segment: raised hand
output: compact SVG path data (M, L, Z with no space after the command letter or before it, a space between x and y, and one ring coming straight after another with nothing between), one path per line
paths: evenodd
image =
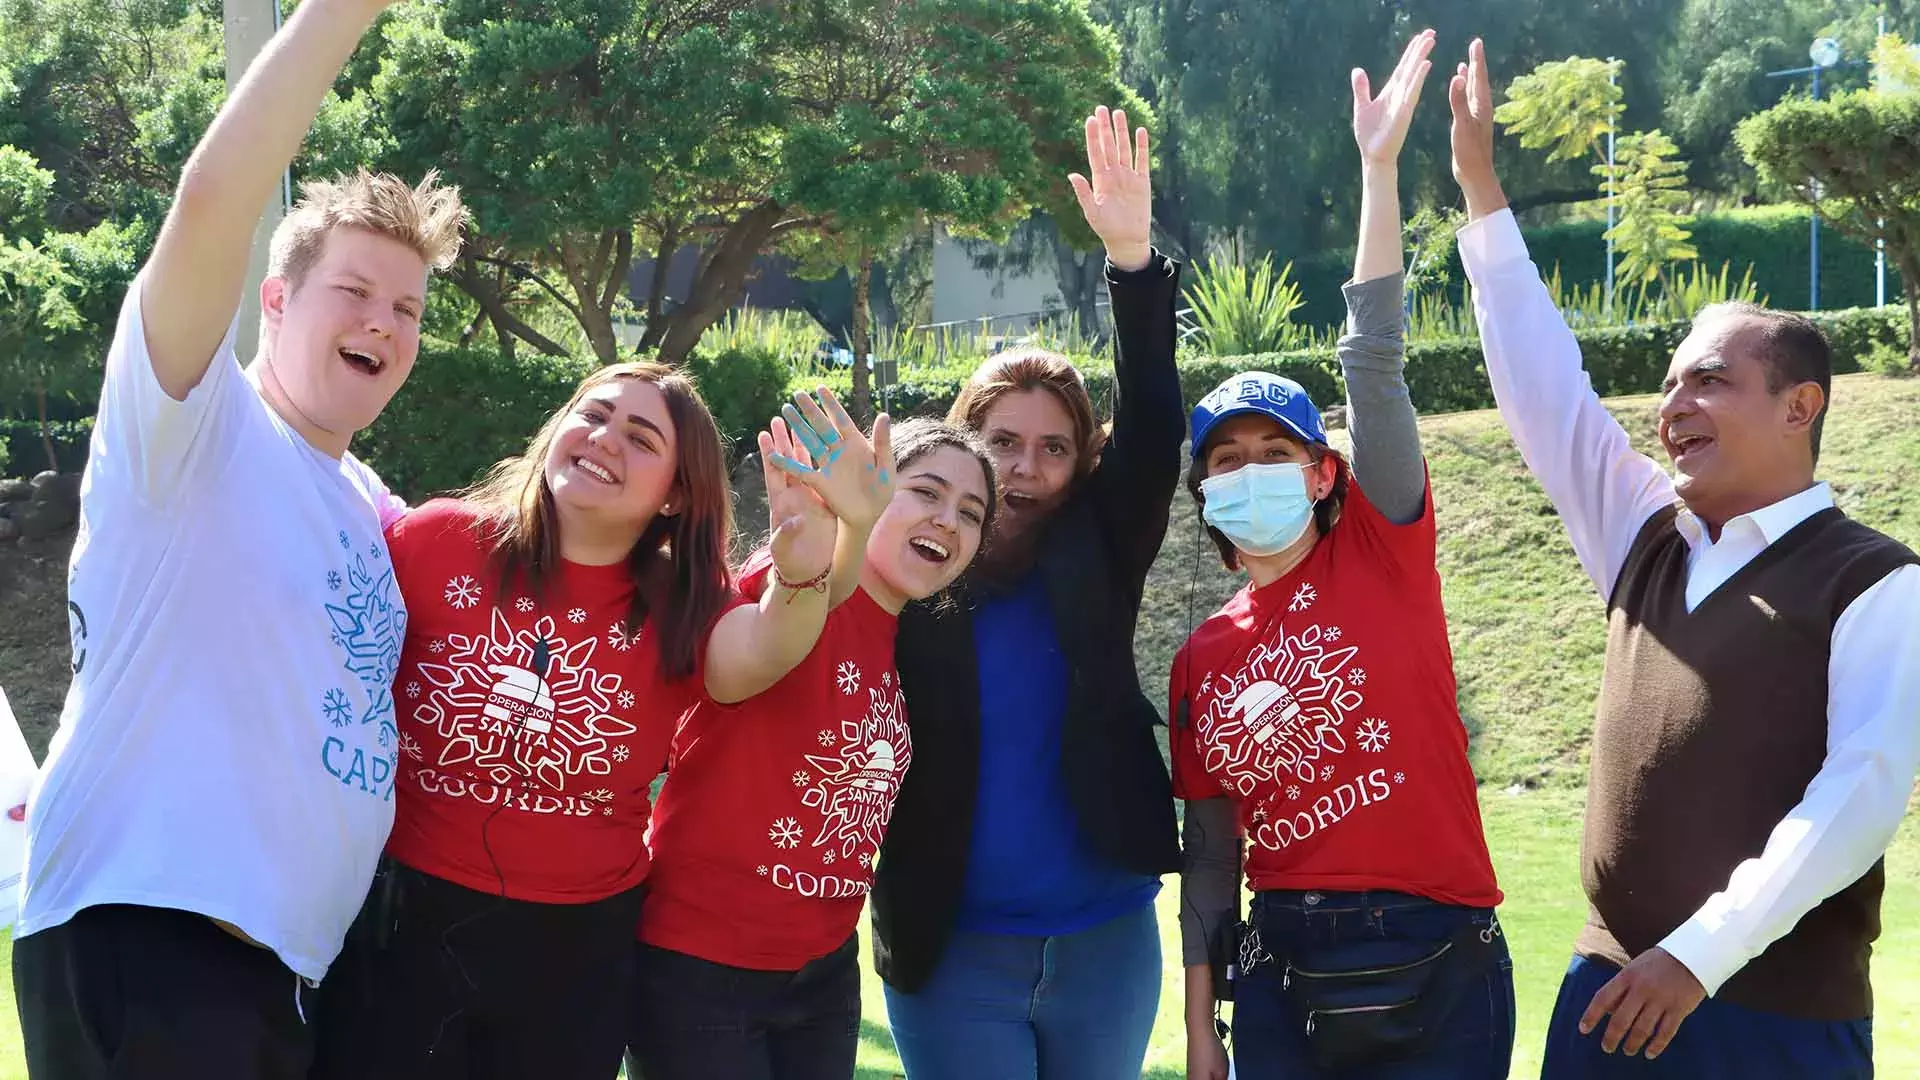
M1369 78L1363 69L1355 68L1351 75L1353 95L1353 130L1364 164L1394 164L1403 145L1412 116L1431 65L1429 58L1435 43L1435 33L1430 28L1415 36L1407 45L1396 67L1377 97L1372 94Z
M833 514L853 528L869 530L892 499L893 485L889 417L883 413L876 418L871 439L867 438L831 391L820 386L817 396L803 392L796 394L794 403L782 407L783 426L806 457L782 451L767 459L792 479L810 488Z
M1120 270L1137 270L1146 267L1151 259L1151 199L1149 135L1143 126L1129 139L1126 112L1101 106L1085 122L1089 175L1071 174L1068 178L1087 223L1102 240L1110 262Z
M831 568L837 534L837 518L822 499L790 468L779 463L784 459L804 468L809 452L794 440L786 422L777 417L757 436L767 493L771 553L779 580L790 585L819 582L819 591L824 592L825 576Z
M1459 65L1448 86L1452 118L1452 170L1466 200L1470 219L1479 219L1504 208L1507 200L1500 186L1493 164L1494 108L1483 40L1475 39L1470 45L1468 62Z

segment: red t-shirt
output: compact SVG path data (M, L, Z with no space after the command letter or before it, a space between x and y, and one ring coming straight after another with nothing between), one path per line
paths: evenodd
M1232 798L1248 845L1247 878L1255 891L1391 889L1464 906L1496 906L1501 899L1483 835L1466 734L1459 712L1436 558L1431 492L1422 518L1402 527L1387 521L1354 484L1337 523L1292 573L1259 589L1249 584L1195 631L1175 658L1171 675L1173 784L1180 799ZM1182 696L1189 697L1186 723L1179 719Z
M393 692L399 718L395 824L386 851L407 866L476 890L534 902L581 903L602 899L637 885L649 871L645 843L650 785L661 770L674 727L691 701L691 680L667 683L661 678L653 629L626 630L635 588L626 567L565 564L540 593L518 583L502 593L501 576L469 505L436 499L402 517L387 532L393 563L409 612L409 626Z
M674 738L671 761L648 837L654 863L638 935L646 943L733 967L791 972L839 947L854 933L871 882L872 868L912 753L904 702L893 660L897 619L860 589L829 614L816 647L787 677L751 699L727 707L702 697ZM743 570L740 587L746 598L758 600L771 564L762 553Z

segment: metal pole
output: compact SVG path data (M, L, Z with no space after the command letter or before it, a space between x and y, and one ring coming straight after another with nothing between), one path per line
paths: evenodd
M223 14L227 85L230 95L242 76L280 27L281 15L278 0L223 0ZM277 198L271 201L256 228L251 251L247 281L242 293L235 344L237 354L242 364L251 362L257 349L260 317L259 287L266 274L271 238L291 203L290 174L283 174L281 188Z
M1818 312L1819 308L1819 243L1820 221L1817 203L1820 193L1820 186L1817 178L1812 181L1812 189L1815 202L1811 215L1810 234L1810 310ZM1812 72L1812 98L1817 102L1820 97L1820 67L1816 63Z
M1610 318L1613 311L1615 284L1615 242L1612 234L1616 224L1615 193L1617 182L1615 171L1615 155L1616 121L1610 108L1607 144L1607 162L1608 168L1606 262L1604 312ZM1616 86L1615 59L1609 56L1609 88Z
M1883 307L1886 303L1885 291L1886 281L1885 243L1883 237L1876 237L1876 255L1875 259L1876 275L1876 285L1875 289L1876 307ZM1880 15L1877 20L1877 37L1884 37L1886 30L1885 15ZM1877 230L1884 231L1884 218L1877 219Z

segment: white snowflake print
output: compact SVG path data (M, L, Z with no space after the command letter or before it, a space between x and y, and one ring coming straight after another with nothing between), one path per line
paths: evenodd
M520 597L515 604L516 610L522 613L531 613L535 607L535 603L531 598L525 597Z
M576 607L572 609L566 614L569 621L575 624L584 623L588 616L588 614L585 609Z
M407 684L405 691L408 697L412 699L418 699L423 691L423 689L418 681L412 681Z
M1285 791L1286 798L1290 801L1295 801L1299 799L1301 792L1300 788L1296 785L1288 785Z
M616 700L620 708L625 709L629 709L633 707L637 699L631 691L627 690L623 690L617 695Z
M807 786L811 783L811 778L810 774L803 770L794 772L790 780L794 786L803 788Z
M1367 752L1376 753L1382 752L1390 741L1390 729L1386 722L1377 718L1369 718L1362 723L1357 732L1356 739L1361 749Z
M1335 772L1335 767L1331 765L1327 765L1322 768L1319 779L1323 782L1331 780Z
M1330 643L1336 643L1341 639L1343 632L1339 627L1335 626L1326 628L1324 635L1326 641Z
M837 860L837 853L831 849L823 853L822 860L823 865L832 866Z
M1265 806L1260 806L1255 808L1251 816L1253 821L1258 822L1263 822L1269 819L1269 814Z
M625 762L630 759L631 753L630 748L624 745L613 747L611 754L614 761L619 762Z
M604 816L613 816L614 812L611 806L603 807L602 812Z
M1405 781L1405 774L1401 771L1396 771L1393 778L1395 784L1403 784Z
M428 648L431 653L438 654L444 652L446 645L443 640L435 640L430 642Z
M777 848L786 849L798 848L802 833L794 817L787 817L776 820L769 829L769 838Z
M873 857L871 853L862 851L858 858L859 865L864 869L870 869Z
M617 651L624 652L628 651L636 639L628 637L625 627L616 621L609 628L606 639L609 645Z
M343 583L343 579L338 571L329 571L327 578L327 585L331 591L338 591L341 587Z
M411 758L417 761L422 759L423 753L421 746L411 735L404 733L400 736L399 745L400 750Z
M756 867L756 875L764 877L769 874L769 868L765 865L760 865Z
M614 794L609 789L601 788L587 793L584 798L590 801L605 803L610 803L614 798Z
M892 685L893 677L893 673L889 671L884 673L882 679L883 687L890 688Z
M336 688L328 690L323 700L323 711L330 722L337 727L344 727L350 722L352 712L345 693Z
M457 610L463 610L475 607L480 600L480 588L472 575L461 575L449 580L444 591L444 600Z
M829 730L821 730L817 736L817 741L824 747L830 747L834 744L835 738L833 733Z
M1368 677L1367 673L1365 669L1356 667L1350 672L1349 681L1356 687L1365 685L1367 681Z
M856 693L859 687L860 674L856 665L851 661L842 661L838 666L836 673L836 683L843 695L850 696Z
M1311 584L1302 583L1289 603L1288 611L1295 613L1304 612L1310 608L1317 599L1317 592Z

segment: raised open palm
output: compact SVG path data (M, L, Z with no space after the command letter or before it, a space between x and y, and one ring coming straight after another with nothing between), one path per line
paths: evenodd
M1125 110L1109 110L1103 105L1085 122L1089 174L1070 174L1069 180L1087 223L1101 239L1112 261L1125 270L1143 267L1151 256L1152 198L1149 161L1149 135L1143 126L1130 137Z
M1353 129L1363 162L1371 164L1392 163L1398 158L1431 63L1429 57L1435 43L1434 30L1424 30L1408 43L1396 67L1377 97L1372 93L1369 79L1363 68L1352 71L1353 104Z

